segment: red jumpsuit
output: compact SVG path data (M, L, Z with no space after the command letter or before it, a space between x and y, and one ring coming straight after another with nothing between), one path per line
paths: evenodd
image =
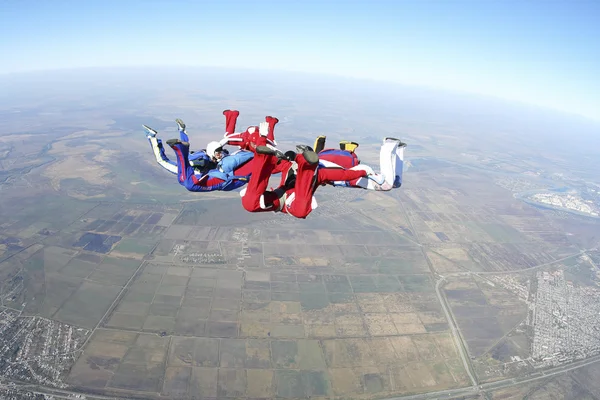
M259 137L259 126L249 126L245 132L235 133L236 122L240 112L236 110L226 110L222 113L226 118L226 132L225 137L229 139L226 143L220 142L224 145L238 146L245 150L253 150ZM274 136L274 127L279 121L276 117L267 116L265 119L269 124L269 129L267 137L268 141L272 144L275 145Z
M253 170L244 195L242 199L242 204L245 209L250 212L280 211L302 219L306 218L312 210L312 201L313 195L319 185L331 181L348 181L368 176L365 170L350 170L339 168L327 168L319 167L318 164L310 165L301 154L296 155L297 170L294 188L286 190L286 199L293 199L290 204L280 204L279 195L272 191L267 191L269 179L277 166L278 157L255 153L252 165ZM259 136L255 145L266 145L268 138ZM285 171L282 175L282 185L286 177ZM261 196L263 196L263 204L267 207L261 208Z

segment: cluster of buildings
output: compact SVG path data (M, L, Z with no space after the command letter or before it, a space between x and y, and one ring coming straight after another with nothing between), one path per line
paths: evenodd
M592 200L584 200L571 194L557 193L538 193L530 197L530 200L543 204L574 211L593 216L598 216L600 212L599 208Z
M528 304L529 310L527 321L518 330L526 332L531 341L530 356L525 360L515 358L505 365L496 366L498 374L509 365L513 367L529 364L536 368L553 367L600 354L600 289L592 286L577 285L566 279L562 270L555 271L538 271L532 280L522 279L517 275L501 275L485 277L494 284L512 292L521 300ZM485 371L489 375L495 371Z
M537 290L534 303L530 304L531 310L529 323L533 330L533 337L531 358L537 367L550 367L589 357L600 353L600 291L593 287L577 286L566 280L562 271L549 272L540 270L537 274Z
M50 400L55 398L52 396L41 394L36 393L23 389L19 386L11 382L4 385L0 381L0 399L7 400L21 400L25 399L40 400Z
M225 260L220 252L193 252L180 256L179 259L181 262L195 264L224 264Z
M4 309L0 312L0 376L8 378L62 388L66 386L62 381L63 375L71 366L74 360L76 351L80 348L89 332L85 329L75 328L69 325L39 317L22 317L15 311Z
M225 260L220 252L193 252L189 253L187 252L190 248L190 244L176 244L171 251L180 261L184 263L197 264L224 264Z

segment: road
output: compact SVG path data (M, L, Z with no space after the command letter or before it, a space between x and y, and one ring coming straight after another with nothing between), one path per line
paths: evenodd
M416 241L420 246L423 256L427 263L432 276L439 276L440 278L436 283L435 288L438 299L443 309L449 326L450 326L453 338L465 370L467 373L473 387L477 387L477 381L467 354L466 347L460 335L451 311L446 301L446 297L442 295L440 288L441 285L444 281L444 277L438 275L425 251L424 247L421 243L416 230L413 225L410 217L403 203L400 202L409 225L412 232L414 232Z
M445 282L445 278L441 277L436 283L435 289L439 301L442 306L451 330L454 339L460 354L463 365L470 379L473 386L477 386L477 381L472 370L472 367L469 361L465 345L460 334L452 313L446 301L446 297L441 294L441 285Z
M529 376L520 378L511 378L489 383L482 384L476 387L472 386L448 390L389 398L386 400L426 400L441 399L445 398L450 399L461 396L475 395L479 393L487 393L492 391L530 383L538 380L547 379L557 375L575 370L595 363L600 362L600 355L565 365L545 370ZM110 400L125 400L125 398L93 394L92 395L66 389L59 389L23 383L15 383L13 384L23 390L27 390L37 394L53 395L57 398L72 399L77 395L91 397L95 399Z

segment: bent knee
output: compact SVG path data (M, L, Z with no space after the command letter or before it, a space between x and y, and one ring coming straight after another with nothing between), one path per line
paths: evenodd
M260 208L259 199L253 198L250 196L246 195L242 197L242 205L245 210L249 212L255 212L259 210L260 210Z
M295 218L304 219L312 212L312 208L308 207L309 208L301 207L289 207L287 210L288 214L289 214L295 217Z

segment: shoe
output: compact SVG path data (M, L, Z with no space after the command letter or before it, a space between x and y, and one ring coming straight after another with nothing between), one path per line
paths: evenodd
M302 153L306 151L315 151L310 146L306 145L297 145L296 147L297 153Z
M384 140L384 144L387 141L395 141L399 143L398 147L407 147L407 144L403 142L399 139L391 137L386 137Z
M189 142L184 142L177 138L175 139L171 139L167 140L167 144L172 147L177 144L181 144L182 145L190 147L189 146Z
M313 165L318 164L319 162L319 158L318 154L313 151L310 147L306 146L311 150L306 150L302 153L304 157L308 164Z
M325 135L321 135L317 137L314 144L314 150L317 154L324 150L326 142L326 137Z
M346 151L350 151L348 152L354 153L354 152L359 145L357 142L347 141L340 141L339 144L340 149Z
M155 130L146 125L142 125L143 127L146 131L146 135L149 137L154 137L156 136L158 132Z
M385 181L383 184L376 184L374 188L375 191L389 191L394 187Z
M368 174L367 177L368 179L372 180L379 185L383 185L385 182L385 178L383 174Z
M175 120L178 126L179 131L184 132L185 132L186 128L186 126L184 122L180 119L179 118Z
M264 146L260 145L255 148L256 153L260 154L276 156L277 158L286 160L288 159L286 155L284 153L277 149L270 146Z

